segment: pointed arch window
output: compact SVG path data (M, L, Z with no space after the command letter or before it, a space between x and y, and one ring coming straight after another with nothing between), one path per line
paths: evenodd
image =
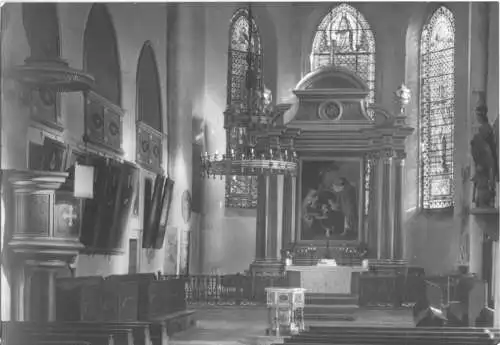
M239 9L234 14L231 21L229 33L228 62L228 78L227 101L228 107L247 107L247 93L246 78L248 67L248 53L250 48L256 67L257 88L260 88L262 84L262 53L261 40L258 28L252 17L251 24L248 9ZM257 177L233 176L226 179L226 207L243 208L255 208L257 204ZM227 151L235 148L232 133L226 132L227 144ZM249 42L249 26L252 30L251 38L252 42Z
M120 108L121 98L121 75L116 34L107 6L101 3L97 3L92 6L89 14L84 33L84 69L95 78L95 85L92 91L88 92L85 97L85 132L84 141L96 146L97 150L108 151L113 154L122 155L122 122L124 111Z
M347 4L340 4L332 9L323 18L317 28L313 39L312 50L310 57L310 67L312 71L324 66L332 65L346 68L354 72L366 82L369 90L369 94L367 98L367 103L373 103L375 100L375 38L369 24L362 14L355 8Z
M445 7L440 7L433 14L423 28L421 36L420 47L420 119L419 123L421 180L420 193L421 202L424 209L439 209L453 206L454 200L454 163L453 159L454 147L455 88L455 23L453 15L450 10Z
M163 143L161 91L159 76L156 59L153 48L149 41L144 43L138 61L136 81L137 89L137 140L136 144L137 160L140 164L149 170L157 172L161 170Z

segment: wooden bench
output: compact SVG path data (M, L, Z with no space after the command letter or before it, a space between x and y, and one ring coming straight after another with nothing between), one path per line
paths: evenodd
M31 344L42 345L93 345L88 342L78 341L49 341L39 340L35 340L35 342Z
M141 345L166 345L168 341L165 324L161 322L52 322L48 323L26 322L9 322L4 325L8 338L15 342L18 337L25 338L25 337L55 340L76 340L91 341L92 345L97 342L100 344ZM91 339L86 338L90 335L92 335Z
M114 336L102 333L87 333L83 334L79 333L62 331L52 332L40 332L40 333L32 331L33 332L25 332L21 334L14 334L10 339L5 341L5 345L24 345L42 342L47 344L56 343L88 343L92 345L115 345Z
M491 331L481 328L402 328L380 327L318 327L311 326L307 332L294 336L285 340L285 344L300 344L304 345L317 344L341 344L345 345L349 344L364 345L378 344L383 345L441 345L445 344L452 345L496 345L499 338L499 334L496 330Z

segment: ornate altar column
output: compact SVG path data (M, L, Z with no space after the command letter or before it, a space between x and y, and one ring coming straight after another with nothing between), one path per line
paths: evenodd
M394 213L392 202L394 198L391 198L392 172L392 165L393 149L384 149L381 153L381 188L380 193L381 197L380 210L379 242L378 259L387 259L391 258L391 249L392 245L391 241L393 232L393 221L392 217Z
M367 164L370 164L371 167L369 180L370 182L369 200L368 223L367 244L369 248L378 248L378 219L380 218L378 215L379 196L378 192L380 185L378 180L381 175L380 172L380 156L379 152L371 152L367 154ZM378 249L374 256L378 257Z
M281 273L282 265L280 254L282 246L282 230L283 194L284 176L272 175L270 176L263 176L259 177L256 228L256 256L254 261L250 267L252 274L266 273L275 274Z
M282 233L282 249L289 247L291 243L295 242L295 211L296 181L296 177L288 175L284 176L283 187L283 198Z
M262 261L265 257L266 249L266 220L267 182L267 177L262 175L258 177L258 197L256 217L256 236L255 255L254 262Z
M399 260L403 260L405 256L405 235L403 232L403 224L402 216L403 212L402 193L404 181L404 164L406 156L405 151L397 150L393 159L394 176L393 174L394 198L393 227L391 259Z

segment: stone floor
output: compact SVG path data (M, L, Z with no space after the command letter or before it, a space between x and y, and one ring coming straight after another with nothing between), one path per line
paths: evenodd
M279 340L264 336L267 323L267 311L265 306L249 306L245 307L227 306L205 306L201 307L191 308L196 310L197 327L170 337L169 345L260 345L280 342ZM356 321L340 321L316 323L314 325L326 325L352 327L374 325L392 327L414 327L411 310L369 310L359 309Z

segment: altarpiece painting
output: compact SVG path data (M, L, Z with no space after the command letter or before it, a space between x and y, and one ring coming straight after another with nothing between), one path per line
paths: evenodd
M299 208L300 222L300 239L305 241L314 240L328 240L345 242L357 241L362 230L362 222L363 162L361 158L340 158L305 160L301 161L300 192L300 204Z

